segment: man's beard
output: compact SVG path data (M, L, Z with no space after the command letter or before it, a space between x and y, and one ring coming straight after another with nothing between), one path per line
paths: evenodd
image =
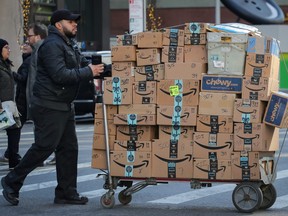
M69 38L73 38L77 35L72 33L73 32L66 30L68 29L63 28L63 31L66 37Z

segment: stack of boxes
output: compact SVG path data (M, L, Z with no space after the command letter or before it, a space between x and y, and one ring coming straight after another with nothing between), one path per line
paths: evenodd
M209 23L186 23L184 29L167 29L163 32L145 32L132 35L124 35L118 36L118 45L112 48L112 77L104 80L104 92L103 100L106 105L108 115L111 176L150 178L227 180L247 180L260 178L260 167L262 158L273 158L274 154L278 147L279 129L263 123L263 116L272 91L278 91L279 51L277 41L268 37L222 32L207 32ZM106 169L106 164L103 128L103 116L98 115L102 110L101 104L96 104L95 129L92 159L92 168ZM268 166L273 167L273 159Z

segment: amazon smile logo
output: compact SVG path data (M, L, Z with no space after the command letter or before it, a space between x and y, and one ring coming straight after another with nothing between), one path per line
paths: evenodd
M232 142L225 142L225 145L221 146L208 146L200 143L196 141L195 142L196 144L205 149L212 150L218 150L223 149L228 147L230 149L232 146Z
M192 154L186 154L184 158L178 159L177 159L167 158L169 159L165 158L158 156L160 155L154 154L157 158L164 162L169 163L173 163L177 164L175 163L180 163L184 161L188 161L186 160L191 161L192 159Z
M183 97L185 96L192 95L190 94L195 95L197 93L197 89L195 88L190 88L188 92L184 93L182 93ZM161 89L159 90L165 94L170 96L170 91L167 91L163 89Z

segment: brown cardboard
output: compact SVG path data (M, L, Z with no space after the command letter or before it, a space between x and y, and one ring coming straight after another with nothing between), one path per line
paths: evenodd
M232 116L233 114L234 106L234 102L236 98L236 94L217 93L209 92L200 92L199 95L199 114L212 115L221 115Z
M233 134L219 133L196 132L195 131L193 138L194 143L193 144L193 156L196 160L197 158L202 159L218 159L230 160L231 158L231 154L233 150L233 142L234 136Z
M176 105L180 103L184 106L197 106L198 104L199 92L200 88L200 84L199 80L189 79L184 79L182 80L160 80L157 84L157 104L160 105ZM173 87L177 87L177 91L171 95L171 90L169 89Z
M154 104L131 104L127 105L122 105L118 107L118 113L121 114L132 114L130 113L139 114L155 114L156 116L156 105Z
M279 89L279 81L271 78L261 77L253 77L245 76L243 77L242 94L242 98L247 99L259 100L264 101L268 101L272 91L278 91Z
M165 63L165 79L180 79L178 78L185 79L192 79L201 80L202 74L206 73L207 71L207 64L199 62L185 62L183 63Z
M264 77L271 78L277 80L279 79L279 74L280 60L277 56L270 54L247 53L246 57L245 72L245 76Z
M133 104L156 104L157 100L157 85L156 81L137 81L139 82L134 82L133 86L133 90L132 99Z
M149 65L137 67L134 68L135 80L136 81L149 81L160 80L164 79L164 64L158 64L154 65Z
M137 62L137 66L141 66L150 65L160 64L161 63L161 59L160 55L161 51L159 48L145 48L143 49L137 49L136 52Z
M206 45L184 45L184 62L196 62L207 63L208 61Z
M104 121L102 117L101 119L95 118L94 123L94 133L99 134L105 134L104 125ZM116 135L116 125L113 124L113 119L111 120L112 119L107 119L107 126L109 135Z
M199 159L194 159L193 178L194 179L201 179L206 180L204 179L211 180L230 180L232 175L231 164L231 160L219 160Z
M162 51L162 57L161 61L165 63L179 63L184 62L184 48L179 46L163 46Z
M107 169L107 160L106 151L104 150L98 150L92 149L92 155L91 168L98 169L108 170Z
M106 142L105 138L106 139L104 134L95 134L94 132L93 139L93 149L104 150L106 149ZM110 135L108 136L109 142L109 149L112 150L114 149L114 143L116 136L114 135Z
M176 141L175 142L168 140L154 140L152 144L152 177L175 179L191 179L192 177L193 170L192 147L192 140L188 140Z
M184 44L187 45L205 45L206 43L206 33L192 33L188 34L185 34L184 37Z
M114 124L119 125L156 125L156 115L150 114L137 114L131 113L133 114L115 114L114 117Z
M111 49L111 58L112 62L122 61L126 61L130 62L132 61L136 61L136 47L134 46L112 46Z
M174 107L174 106L161 105L157 107L157 124L160 125L170 125L189 126L196 126L197 106L194 107L190 106L182 106L184 107L178 106Z
M112 76L115 77L113 76L123 77L128 78L126 77L134 76L134 68L136 64L136 62L112 62Z
M204 132L223 133L233 133L233 118L232 116L218 115L197 115L197 118L196 131L200 132Z
M133 78L109 77L107 77L104 81L104 92L103 97L105 105L106 104L114 105L127 104L131 104L132 102L132 88Z
M137 33L137 44L138 48L162 48L163 43L162 32L158 32L146 31L148 32L143 32Z
M170 140L168 139L176 140L180 140L185 139L192 140L193 138L193 132L195 131L195 127L193 126L184 126L172 125L174 126L159 125L159 139L162 140Z
M189 23L185 23L184 30L185 34L190 33L206 33L208 28L211 24L202 22L191 22Z
M163 33L163 45L166 46L184 46L184 30L178 29L165 29Z
M152 150L152 145L151 141L123 141L115 140L114 143L114 150L119 151L136 151L151 152Z
M118 46L122 46L137 45L137 34L127 34L123 35L117 35L116 38L116 42Z
M279 129L269 125L267 125L263 123L234 123L234 151L244 151L242 150L250 151L277 151L279 148Z
M267 103L263 102L264 101L245 99L236 99L235 102L234 106L233 119L234 122L253 123L261 123L263 120L264 113Z
M117 110L118 106L110 105L106 105L106 116L107 120L110 120L114 118L114 114L117 114ZM95 118L104 118L102 103L96 103L95 106Z
M131 126L121 125L116 127L116 139L122 141L132 140L137 141L145 141L155 139L158 133L157 131L157 127L155 126L147 126L141 125Z
M129 177L143 177L147 178L151 177L151 152L131 151L112 151L110 155L111 170L110 174L112 175L110 176Z

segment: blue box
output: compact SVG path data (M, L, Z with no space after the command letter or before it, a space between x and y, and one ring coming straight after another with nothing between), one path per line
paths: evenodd
M264 122L267 124L280 128L288 128L288 107L287 109L288 101L288 94L281 92L273 92L269 100L266 110L264 118Z
M217 76L211 75L204 75L202 76L201 85L201 90L204 91L222 92L233 93L241 93L242 91L242 76L223 76L215 75Z

